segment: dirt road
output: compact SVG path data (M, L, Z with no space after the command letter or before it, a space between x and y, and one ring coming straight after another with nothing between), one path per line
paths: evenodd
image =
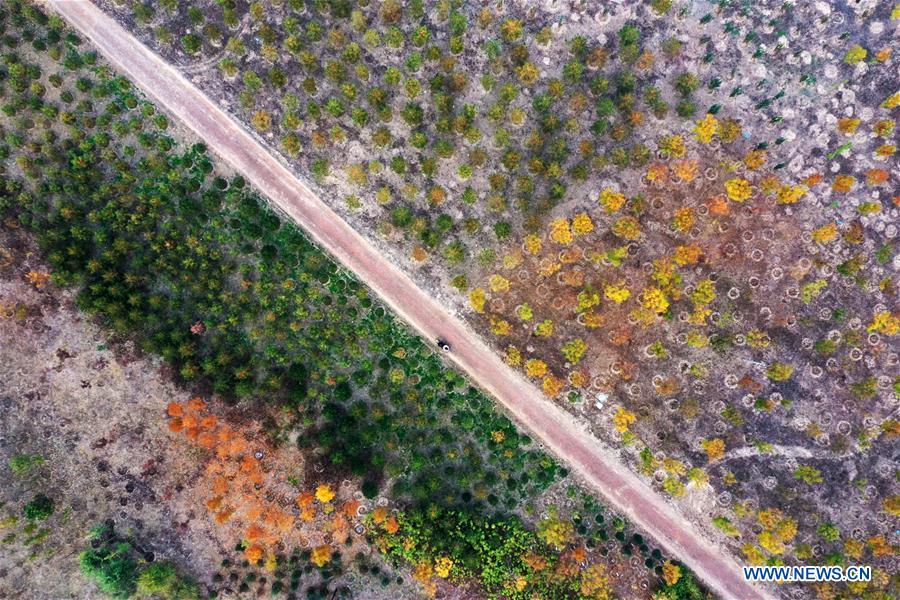
M444 338L454 346L449 358L498 401L549 450L575 470L613 506L662 545L669 554L682 560L723 597L741 600L772 598L770 593L744 582L738 564L719 548L698 537L691 525L623 464L600 449L598 443L565 412L543 397L539 390L502 362L466 325L451 314L336 214L237 122L173 68L87 0L45 0L41 3L60 14L156 101L205 140L211 150L239 171L262 193L306 230L314 240L371 287L394 311L428 339Z

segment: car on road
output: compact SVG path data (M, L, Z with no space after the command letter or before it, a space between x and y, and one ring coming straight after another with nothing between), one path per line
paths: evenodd
M436 343L439 348L444 352L450 352L452 348L450 344L445 340L441 338L438 338Z

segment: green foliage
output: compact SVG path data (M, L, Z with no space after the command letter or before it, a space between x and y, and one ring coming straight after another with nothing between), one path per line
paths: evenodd
M497 518L486 517L468 512L430 509L409 511L398 515L400 530L394 535L380 533L379 538L386 546L388 554L416 564L426 561L432 562L439 557L449 557L457 567L456 573L476 577L491 595L509 590L507 584L513 575L532 572L523 560L530 552L542 557L550 564L543 574L533 574L525 591L508 597L517 598L546 597L550 598L565 597L564 590L572 583L562 579L549 577L542 579L543 575L551 576L553 564L558 560L558 553L540 540L534 532L528 530L517 517Z
M709 597L701 588L692 572L686 569L683 565L678 565L682 572L681 576L674 585L664 585L661 591L665 600L707 600Z
M20 476L28 475L40 467L44 463L44 459L41 455L17 454L10 458L9 463L10 468L15 475Z
M819 484L824 482L822 475L820 470L810 465L801 465L795 470L794 475L795 478L811 485Z
M136 562L131 557L131 545L117 538L111 525L103 525L94 530L92 538L98 542L97 547L93 547L82 552L79 558L81 571L86 576L95 580L102 591L111 597L117 599L126 599L131 597L137 589L138 567Z
M172 562L154 562L144 569L138 577L136 587L138 594L166 600L193 600L199 598L199 590L194 583L180 576Z
M23 513L28 520L35 521L44 520L54 513L54 503L52 499L41 493L37 493L32 500L23 507Z

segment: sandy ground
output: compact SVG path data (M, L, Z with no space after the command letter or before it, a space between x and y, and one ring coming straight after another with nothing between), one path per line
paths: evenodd
M21 507L39 491L54 499L55 513L42 524L51 531L41 544L25 545L24 520L0 530L0 535L17 534L0 552L0 598L59 598L98 597L99 591L78 573L77 555L86 545L90 527L111 518L121 534L133 534L142 550L189 567L190 575L207 581L218 566L226 540L214 529L197 502L192 485L202 464L188 444L166 432L165 403L187 396L162 376L159 361L139 358L125 344L113 351L98 326L85 319L74 308L72 295L49 286L39 291L22 276L29 270L43 271L32 255L26 258L16 250L14 263L0 270L0 481L0 519L21 514ZM42 456L45 464L27 477L15 476L8 466L10 457L23 453Z

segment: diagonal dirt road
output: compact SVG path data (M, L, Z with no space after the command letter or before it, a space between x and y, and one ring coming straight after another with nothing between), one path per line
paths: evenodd
M313 239L365 282L399 315L428 339L444 338L454 346L450 358L478 384L497 399L526 428L606 498L607 502L658 541L669 553L683 561L713 589L726 598L740 600L767 599L775 597L769 591L744 582L739 566L726 552L698 536L690 524L616 458L603 451L595 440L561 409L543 397L538 389L511 369L473 333L336 214L246 130L179 73L88 0L40 0L42 4L58 13L92 42L112 62L161 105L204 140L211 150L241 173L263 194L307 231Z

